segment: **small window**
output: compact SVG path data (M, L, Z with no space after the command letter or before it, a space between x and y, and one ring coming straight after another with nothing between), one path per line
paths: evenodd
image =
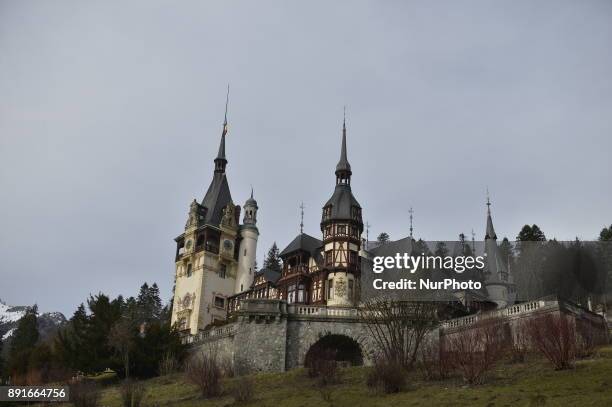
M192 265L191 263L187 265L187 273L186 271L187 277L191 277L193 273L192 272Z
M330 251L325 252L325 262L327 265L331 265L332 263L333 257L333 253L330 249Z
M226 264L221 264L219 268L219 277L225 279L226 277L227 268Z
M247 254L247 250L245 247L243 255L244 256L248 255Z
M225 298L219 296L215 296L214 301L214 306L218 308L225 308Z
M333 280L328 280L328 289L327 298L329 299L333 299Z

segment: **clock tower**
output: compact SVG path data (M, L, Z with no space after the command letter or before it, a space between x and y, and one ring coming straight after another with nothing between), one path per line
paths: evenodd
M227 312L227 299L235 293L236 278L238 273L238 249L241 239L239 232L239 220L241 208L233 203L226 175L227 158L225 152L225 141L227 133L227 100L226 111L218 153L214 161L213 179L201 202L193 200L190 205L184 232L175 239L177 246L175 258L175 282L172 319L172 323L183 333L195 334L217 320L225 320Z

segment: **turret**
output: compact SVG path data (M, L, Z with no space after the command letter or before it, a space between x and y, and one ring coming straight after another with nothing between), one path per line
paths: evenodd
M485 240L484 242L486 259L485 282L485 286L490 300L496 303L499 308L503 308L514 303L515 299L515 285L497 244L497 237L493 225L491 214L491 203L487 192L487 214Z
M343 120L342 141L339 161L336 167L336 185L333 195L326 203L323 208L321 227L323 233L324 253L324 267L327 272L326 291L327 305L353 306L357 300L360 265L359 253L361 244L361 235L363 231L361 208L352 193L350 184L352 172L350 164L347 157L346 120Z
M240 227L239 233L241 238L238 256L238 267L235 288L235 292L239 293L249 289L252 285L255 271L256 252L259 233L256 225L257 219L257 213L258 207L257 202L254 198L252 189L250 198L245 201L243 223Z

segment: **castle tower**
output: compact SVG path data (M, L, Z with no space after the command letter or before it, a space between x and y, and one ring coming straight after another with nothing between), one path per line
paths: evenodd
M249 289L252 285L255 271L256 252L259 233L256 225L257 219L257 212L258 208L256 200L253 197L253 191L251 191L251 197L245 202L243 224L240 226L239 233L241 240L238 255L238 267L234 292L239 293Z
M226 314L227 298L234 294L235 283L238 261L237 243L238 239L238 224L240 213L240 207L233 204L225 170L228 162L225 153L225 140L227 133L227 99L226 109L221 138L217 155L214 161L213 179L200 204L195 199L191 202L184 232L175 239L177 246L175 258L175 283L173 311L171 322L183 333L195 334L213 321L225 319Z
M493 225L491 214L491 205L489 197L487 192L487 214L485 238L484 242L486 259L485 282L485 286L490 300L496 303L499 308L503 308L514 303L515 299L515 288L513 280L507 268L507 263L503 258L500 250L497 244L497 237Z
M347 157L346 132L346 119L343 120L342 140L340 158L335 170L336 184L333 195L326 203L323 208L321 227L323 233L324 263L324 269L327 275L326 282L326 295L327 305L344 306L353 306L358 299L360 272L360 259L359 254L363 229L361 207L353 195L350 186L352 173L350 164Z

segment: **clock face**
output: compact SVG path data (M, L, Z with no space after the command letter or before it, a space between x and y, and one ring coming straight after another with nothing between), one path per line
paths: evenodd
M186 243L186 245L185 245L187 250L191 249L192 245L192 240L188 240Z
M227 250L231 250L233 246L233 244L231 240L229 240L225 239L223 243L225 249Z

